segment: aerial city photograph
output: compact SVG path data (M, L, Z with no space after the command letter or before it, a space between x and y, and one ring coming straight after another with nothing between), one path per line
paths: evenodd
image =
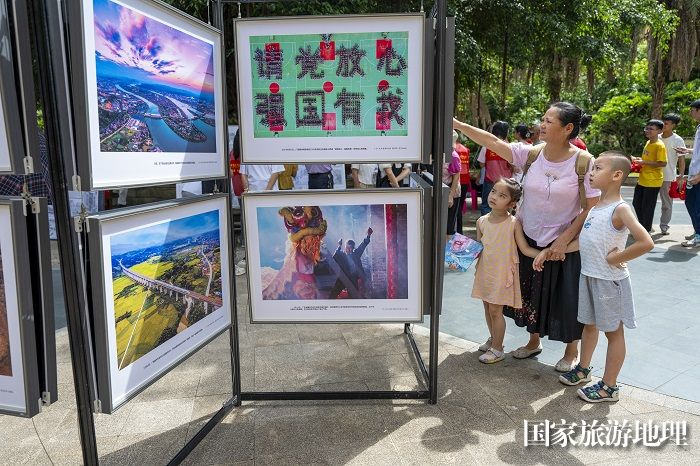
M179 152L216 153L213 45L127 7L108 0L94 0L95 49L100 147L102 152Z

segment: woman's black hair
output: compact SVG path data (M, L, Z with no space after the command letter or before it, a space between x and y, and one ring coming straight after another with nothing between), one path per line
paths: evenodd
M240 139L240 133L239 129L237 129L233 140L233 146L232 148L233 156L235 160L239 160L241 156Z
M564 127L570 123L574 126L569 136L569 139L573 139L577 137L581 131L585 129L590 124L592 117L585 114L581 108L569 102L558 102L550 106L557 109L560 122Z
M518 124L520 125L515 126L514 131L523 139L527 139L531 137L532 135L527 125L523 124Z
M490 132L501 139L507 139L509 130L509 125L506 121L498 121L494 122L492 128Z
M590 124L592 120L592 116L584 113L584 114L581 119L580 128L580 132L582 132L586 130L586 129Z

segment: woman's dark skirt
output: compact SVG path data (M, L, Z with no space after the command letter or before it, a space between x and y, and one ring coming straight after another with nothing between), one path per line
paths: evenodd
M547 336L551 340L567 343L580 339L582 334L583 324L577 322L579 281L581 270L581 261L579 252L567 253L565 261L546 261L542 272L537 272L532 269L533 259L519 254L520 262L519 266L521 289L523 305L523 309L504 308L504 314L514 320L517 326L526 327L529 333L538 333L542 337ZM535 241L526 236L528 243L533 247L540 249Z

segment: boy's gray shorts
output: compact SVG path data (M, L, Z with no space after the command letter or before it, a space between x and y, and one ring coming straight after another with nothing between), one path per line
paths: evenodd
M600 331L609 332L617 330L621 321L627 328L636 328L636 323L631 283L629 277L619 281L605 280L581 275L579 285L578 322L588 325L595 325Z

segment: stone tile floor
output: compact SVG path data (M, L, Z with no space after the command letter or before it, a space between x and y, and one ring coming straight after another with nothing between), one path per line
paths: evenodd
M692 464L700 452L693 435L700 430L700 404L637 388L625 387L622 400L618 404L588 405L577 399L574 389L560 385L551 366L535 360L516 361L510 358L494 366L480 365L475 343L442 333L439 348L439 403L431 406L422 401L272 402L245 403L225 418L187 459L185 464L274 464L594 464L599 463ZM243 389L248 390L379 390L424 388L418 377L417 366L400 325L249 325L246 304L241 304L239 319ZM113 414L94 416L102 465L164 465L231 396L228 334L224 334ZM32 420L0 416L0 464L81 464L66 330L58 332L60 400ZM523 447L523 420L588 420L686 420L689 424L690 446L655 449L641 448ZM427 330L416 325L416 340L427 361L428 342Z
M439 403L433 406L421 401L277 402L246 403L226 417L188 458L186 464L575 464L697 464L698 443L694 436L700 427L700 362L697 355L700 325L692 292L699 290L698 250L686 251L676 245L690 223L681 203L675 205L671 237L658 237L655 252L631 265L637 300L639 327L628 333L628 356L622 376L624 398L617 404L589 405L577 399L574 389L559 384L551 366L560 356L561 344L544 340L545 351L537 359L518 361L509 358L493 367L478 363L476 346L486 335L480 304L469 298L471 273L446 275L439 353ZM423 388L410 348L399 325L250 325L247 316L246 294L241 294L239 320L243 390L378 390ZM231 396L231 383L228 334L224 334L112 415L95 415L101 464L165 465ZM0 415L0 464L81 464L67 333L64 329L58 331L59 401L31 420ZM523 420L610 420L688 421L689 447L641 448L523 447ZM505 343L511 350L524 342L524 331L510 326ZM416 340L428 362L427 329L415 326ZM601 337L594 364L601 368L606 344ZM245 290L244 280L239 281L239 290Z

